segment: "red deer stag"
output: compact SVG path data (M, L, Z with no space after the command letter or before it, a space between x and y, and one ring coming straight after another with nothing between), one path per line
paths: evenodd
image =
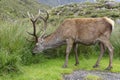
M44 35L46 30L47 24L47 20L49 17L49 15L47 11L42 11L40 12L44 12L48 15L45 18L41 16L40 17L40 13L35 17L33 17L29 14L28 14L33 24L34 30L34 34L31 35L35 36L36 42L36 44L33 50L33 54L38 53L44 50L51 49L49 48L54 48L63 45L67 44L66 53L66 57L65 62L63 66L63 67L67 67L68 62L68 58L71 50L73 46L75 53L75 58L76 62L75 65L79 64L78 57L77 49L78 47L78 43L80 43L86 45L90 45L94 44L98 42L100 47L100 54L96 63L93 67L95 67L94 68L99 66L99 63L105 51L105 48L107 48L109 52L109 64L107 68L105 69L110 70L112 67L113 49L112 44L111 44L109 39L112 31L114 28L114 21L109 18L105 17L97 18L72 18L64 20L57 29L57 30L48 36L45 37ZM44 31L42 35L38 38L36 35L36 31L35 24L39 17L41 19L44 21Z

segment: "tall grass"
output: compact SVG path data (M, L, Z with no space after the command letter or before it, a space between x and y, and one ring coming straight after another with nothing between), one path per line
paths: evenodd
M22 22L18 21L19 22L0 22L1 26L0 27L0 71L3 72L19 71L20 70L20 66L21 62L26 62L28 61L24 61L27 60L28 57L25 58L27 59L24 59L25 54L26 56L29 54L31 54L30 50L31 50L29 46L30 46L26 40L26 31L28 27L26 26L30 25L26 22ZM29 61L27 62L29 63Z
M116 24L115 27L115 28L112 33L111 40L112 43L114 48L114 53L115 57L119 58L120 60L120 50L119 52L120 46L120 24Z
M0 71L2 72L6 71L5 72L13 71L17 71L19 70L19 66L21 59L21 57L20 56L23 51L25 47L26 41L24 38L25 37L24 32L25 31L23 25L15 23L1 22L0 21L1 26L0 27L0 69L1 69Z

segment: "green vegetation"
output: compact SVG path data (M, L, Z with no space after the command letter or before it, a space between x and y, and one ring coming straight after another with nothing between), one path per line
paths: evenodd
M3 7L0 7L0 35L0 80L62 80L62 74L67 74L79 69L90 70L102 70L102 71L107 67L109 58L108 57L107 50L104 57L102 61L101 62L100 68L94 69L92 67L97 59L97 58L99 54L99 48L97 44L94 46L89 46L87 47L83 45L79 45L79 49L78 51L79 53L80 65L76 66L73 65L75 61L73 55L74 57L73 50L71 53L69 63L69 67L65 69L61 67L63 65L64 61L65 50L65 46L60 47L53 50L48 50L44 53L41 53L36 56L32 57L31 51L35 43L27 41L26 39L31 39L32 37L27 34L26 31L32 32L32 26L28 18L26 18L26 12L29 11L35 13L36 13L41 5L40 6L35 2L31 2L31 0L10 0L10 2L6 0L0 0L0 5ZM87 5L83 5L84 8L81 8L80 13L77 14L79 15L73 14L78 12L75 11L79 11L77 5L81 5L82 4L78 4L68 5L57 8L52 9L49 13L50 13L50 18L48 22L48 26L47 33L48 34L52 33L65 18L78 17L94 17L109 16L113 18L113 19L120 18L120 13L116 11L116 12L113 10L118 9L119 11L119 7L114 8L109 14L110 10L106 8L102 12L102 9L98 10L93 7L97 6L101 7L104 5L87 3L86 4L91 6L87 7L85 6ZM120 45L120 35L119 37L120 31L119 24L115 24L115 29L113 32L111 37L111 41L115 49L113 50L115 51L113 64L113 68L110 72L120 72L119 66L120 56L120 51L119 53ZM62 10L63 8L63 10L59 16L56 16L57 13ZM68 10L69 5L71 10L72 8L72 11ZM98 11L100 13L98 13L94 11ZM95 12L93 14L92 10L93 11ZM29 5L34 5L32 6Z
M71 4L63 6L57 7L58 8L53 8L53 10L51 12L52 16L58 16L59 14L59 17L71 18L74 17L104 17L105 16L113 18L113 19L120 18L120 11L119 13L120 9L120 3L116 3L116 6L111 8L110 10L108 7L104 4L106 3L82 3L78 4Z
M37 0L0 0L0 7L1 5L0 10L0 20L5 20L14 21L19 18L25 18L26 16L27 11L29 11L33 13L35 13L39 10L37 9L48 9L51 7L38 3Z
M29 44L26 44L25 35L26 26L24 26L24 24L19 25L16 23L10 24L12 23L5 22L1 22L0 25L1 23L0 32L0 37L1 35L0 42L0 56L1 54L0 59L0 69L1 69L0 71L2 72L6 71L4 72L8 71L6 72L17 71L20 69L18 69L20 64L19 62L21 61L21 54L24 53L28 53L29 55L29 52L24 49L28 48L30 48L26 46ZM24 51L26 52L23 52Z
M95 57L90 57L90 59L81 59L81 55L79 58L80 60L80 64L78 66L74 66L75 60L73 56L70 56L69 63L69 67L67 68L62 68L62 66L64 62L64 58L59 57L51 59L44 59L44 61L43 61L38 64L33 64L25 66L25 65L21 67L21 69L22 73L16 73L18 74L12 73L5 75L7 74L2 74L4 75L0 76L0 80L62 80L62 78L63 74L67 74L71 73L75 70L81 69L84 70L99 70L104 71L104 70L108 63L108 58L106 57L103 58L100 64L100 68L94 69L92 67L94 64L97 58ZM118 67L120 67L119 60L115 59L114 58L114 62L112 72L120 72L120 68Z

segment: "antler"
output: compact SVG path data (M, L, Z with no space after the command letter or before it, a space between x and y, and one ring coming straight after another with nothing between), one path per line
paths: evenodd
M32 13L31 16L29 12L27 12L27 13L33 25L33 33L29 33L29 32L27 33L35 37L35 42L38 42L38 36L36 34L36 25L35 24L39 17L40 13L40 10L38 14L35 18Z
M45 12L46 13L46 17L44 19L41 15L40 18L43 20L44 24L44 30L41 36L39 37L42 38L45 36L47 25L47 21L49 17L49 13L45 10L40 10L41 12Z
M47 11L45 10L39 10L38 14L37 14L35 18L32 13L31 15L28 11L27 13L33 25L33 33L29 33L29 32L27 33L35 37L35 41L37 44L38 40L38 37L36 33L36 25L35 24L38 19L39 18L43 20L44 24L44 30L41 36L39 37L42 38L43 38L44 34L45 36L47 25L47 21L49 17L49 15ZM41 15L40 17L40 12L45 12L46 13L46 17L44 19Z

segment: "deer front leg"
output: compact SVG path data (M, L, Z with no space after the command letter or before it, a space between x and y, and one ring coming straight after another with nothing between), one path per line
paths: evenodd
M104 47L103 43L98 44L100 45L100 54L97 61L96 60L96 64L92 67L94 68L99 67L99 64L102 57L105 51L105 45Z
M75 65L76 67L79 63L78 54L77 50L78 48L78 44L74 44L73 48L74 48L75 55L75 59L76 61Z
M73 42L75 42L71 39L67 39L66 42L67 42L66 55L65 64L64 62L63 68L66 68L68 64L68 58L73 45Z

